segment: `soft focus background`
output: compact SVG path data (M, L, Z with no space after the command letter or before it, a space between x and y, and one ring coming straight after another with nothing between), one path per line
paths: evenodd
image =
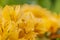
M60 11L60 0L0 0L0 6L4 6L8 4L9 5L15 5L13 4L17 5L20 4L21 5L26 3L29 4L38 4L39 5L52 11L55 12L59 13Z

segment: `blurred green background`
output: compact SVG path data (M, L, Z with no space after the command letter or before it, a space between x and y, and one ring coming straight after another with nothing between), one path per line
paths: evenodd
M29 4L37 4L43 7L43 8L47 8L47 9L52 11L55 12L60 13L60 0L0 0L0 6L11 5L16 5L20 4L21 5L26 3Z

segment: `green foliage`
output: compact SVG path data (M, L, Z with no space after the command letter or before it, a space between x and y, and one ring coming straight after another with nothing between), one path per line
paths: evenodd
M54 11L59 13L60 11L60 0L56 0L55 3L53 11Z
M26 4L31 4L37 1L35 0L4 0L0 3L3 5L8 5L6 4L11 5L23 4L28 3Z
M37 4L43 7L44 8L46 8L52 11L56 12L60 12L60 0L0 0L0 6L11 5L16 5L21 4L19 5L26 4Z
M60 40L60 38L56 38L56 40Z
M51 5L51 0L38 0L38 4L45 8L50 9Z

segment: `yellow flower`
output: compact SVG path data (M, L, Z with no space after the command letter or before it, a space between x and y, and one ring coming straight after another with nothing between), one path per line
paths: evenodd
M57 29L60 28L59 25L60 27L60 15L55 14L51 14L54 12L50 12L50 11L46 9L41 7L42 6L36 5L30 5L26 4L21 6L20 5L16 5L10 6L6 5L5 7L0 9L0 40L36 40L36 38L38 34L43 34L48 31L51 32L56 32Z

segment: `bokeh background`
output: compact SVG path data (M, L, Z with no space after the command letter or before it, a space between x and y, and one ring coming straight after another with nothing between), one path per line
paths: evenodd
M20 4L20 5L28 3L26 4L37 4L43 7L43 8L47 8L47 9L52 11L55 12L60 13L60 0L0 0L0 6L11 5L16 5Z

